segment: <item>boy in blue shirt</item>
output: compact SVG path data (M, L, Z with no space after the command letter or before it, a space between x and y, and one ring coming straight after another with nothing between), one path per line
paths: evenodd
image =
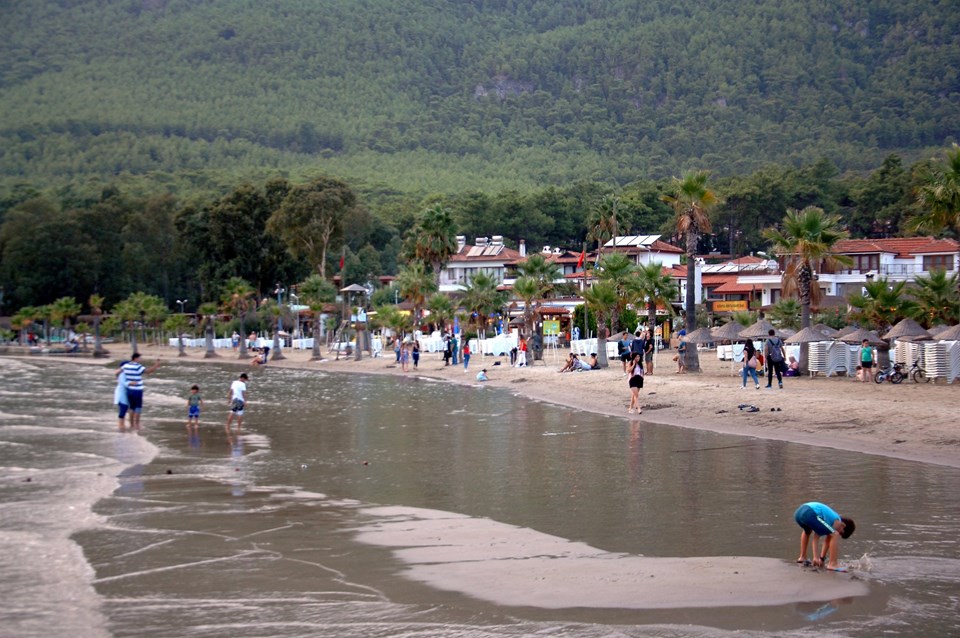
M795 520L802 529L800 544L800 555L796 562L807 565L808 546L812 545L812 565L818 567L823 566L832 571L843 572L848 570L838 565L838 552L839 538L847 539L854 533L856 526L852 519L842 517L828 506L818 502L806 502L795 511ZM824 540L822 550L818 553L818 541L821 536ZM810 536L814 535L813 543L810 543Z

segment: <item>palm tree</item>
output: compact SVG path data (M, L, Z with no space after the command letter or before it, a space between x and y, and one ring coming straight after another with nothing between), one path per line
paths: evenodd
M428 295L436 291L438 286L434 278L427 272L422 262L412 262L400 269L396 280L402 296L414 305L413 320L414 328L418 329L420 325L422 309Z
M272 327L273 333L273 352L270 360L277 361L287 359L282 353L280 345L280 332L279 327L282 319L288 315L288 307L272 299L269 299L260 305L260 311L263 316L267 317Z
M532 277L522 276L515 279L512 289L514 295L524 302L523 312L524 334L528 335L532 334L535 303L541 297L542 292L537 280Z
M43 330L45 345L50 346L51 345L50 324L52 322L53 312L52 304L46 304L36 308L38 314L38 318L43 320Z
M445 294L437 292L430 296L426 303L426 307L430 314L431 319L437 325L437 329L444 333L446 325L453 319L455 310L451 298Z
M72 297L61 297L53 302L50 306L50 312L51 320L55 323L61 324L68 335L70 330L70 319L78 315L81 311L81 305Z
M497 290L497 283L493 276L482 272L473 276L463 294L462 305L476 318L478 337L482 338L485 334L485 323L488 315L502 307L505 295Z
M833 252L836 243L848 237L848 233L841 229L839 216L825 214L821 208L808 207L800 211L789 209L782 223L783 230L772 228L764 230L762 235L773 243L773 251L788 260L782 276L783 296L798 296L801 308L801 329L811 326L810 317L811 305L819 305L820 293L819 285L815 283L814 275L817 268L832 267L838 264L848 265L852 263L851 258ZM801 344L799 368L802 374L807 370L807 344Z
M88 302L93 315L94 329L94 335L95 341L93 355L96 359L104 356L108 353L102 348L101 323L104 304L105 300L103 296L95 293L89 297Z
M958 294L958 272L948 276L947 271L940 269L934 269L926 276L917 277L907 292L917 301L917 312L914 318L928 328L938 324L952 325L960 322L958 311L960 304L960 294Z
M586 222L588 231L587 238L596 241L598 258L602 257L602 248L605 243L617 236L619 225L618 218L621 200L616 195L608 194L601 197L591 208Z
M916 199L922 212L910 220L908 226L912 231L936 234L951 228L960 229L960 147L955 142L950 149L946 151L947 160L945 165L936 164L930 167L916 191Z
M602 257L598 265L597 276L598 280L611 283L617 295L617 303L611 310L611 329L618 329L620 314L633 299L636 295L638 282L637 278L638 268L627 256L621 253L613 253ZM598 334L601 330L601 325L598 323Z
M798 300L791 298L782 298L771 307L768 314L772 323L783 328L797 330L802 327L801 322L802 309Z
M313 345L311 359L315 361L322 359L320 344L321 338L322 316L325 304L335 301L337 292L334 285L318 275L312 275L298 286L301 300L308 306L313 316Z
M685 236L686 244L686 277L685 322L688 333L696 329L696 319L695 262L700 234L712 230L708 212L719 202L714 192L707 187L708 174L704 170L687 173L682 179L673 177L670 192L661 198L674 209L676 216L676 226L678 233ZM687 371L696 372L700 370L697 348L689 348L685 357Z
M182 314L171 314L164 323L164 329L172 332L176 335L178 343L178 356L183 357L187 356L184 349L183 336L183 332L190 326L190 322L186 315Z
M406 252L410 261L420 261L431 266L435 282L439 285L439 276L444 265L457 250L458 246L454 221L450 211L438 204L424 211L408 237L408 248Z
M160 343L160 325L169 314L169 310L163 300L156 296L152 295L145 295L142 302L143 316L146 321L154 328L154 337L156 345Z
M902 281L893 283L886 278L880 278L874 281L868 281L864 286L865 294L854 293L847 299L853 310L849 313L850 319L862 325L875 329L881 335L888 331L898 321L906 317L916 316L917 310L917 303L906 297L906 289L907 283Z
M678 294L677 286L671 277L663 272L663 264L658 262L652 262L648 264L639 266L636 270L637 276L636 287L639 296L646 301L647 306L648 326L650 326L652 337L656 323L656 312L658 305L666 308L668 312L673 313L672 301Z
M538 314L543 301L551 295L557 286L557 280L563 277L561 268L555 262L548 260L541 254L535 254L530 256L517 267L520 277L527 277L535 281L539 290L531 305L531 312L533 316ZM539 360L542 356L542 349L536 349L533 354L535 360ZM526 336L530 336L532 329Z
M595 313L597 320L598 335L597 346L598 363L602 367L608 367L608 362L606 351L606 329L605 325L612 310L619 303L619 298L613 283L608 281L599 281L583 292L583 297L588 308Z
M960 147L955 142L950 149L946 151L946 165L936 164L930 167L916 191L916 198L922 212L908 222L908 228L916 232L938 234L953 227L960 234Z
M40 314L38 309L33 306L24 306L11 318L11 325L20 331L20 344L23 345L28 342L27 332L34 323Z
M225 307L239 322L239 332L241 336L239 342L238 359L246 359L250 357L247 351L246 340L245 319L249 309L251 300L256 290L244 279L240 277L231 277L224 285L221 301Z
M215 358L219 356L215 351L214 346L214 324L216 320L218 312L218 305L213 302L205 302L200 305L197 310L198 314L203 318L206 351L203 358Z
M140 310L132 296L117 303L112 310L113 314L117 316L121 322L121 326L126 325L129 329L131 348L131 352L137 352L137 342L136 331L134 323L140 318Z

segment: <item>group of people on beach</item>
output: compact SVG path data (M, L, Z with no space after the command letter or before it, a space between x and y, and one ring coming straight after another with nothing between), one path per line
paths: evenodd
M117 382L114 394L114 402L118 410L118 430L126 431L125 419L129 419L129 430L140 430L144 388L143 377L156 371L160 365L160 358L149 368L140 363L141 356L140 352L134 352L130 360L122 362L115 372ZM232 382L228 395L230 410L225 426L229 433L232 423L236 420L237 431L242 425L245 405L247 400L247 389L248 375L242 372L237 379ZM203 401L199 386L195 384L191 386L186 400L187 414L187 429L198 429Z

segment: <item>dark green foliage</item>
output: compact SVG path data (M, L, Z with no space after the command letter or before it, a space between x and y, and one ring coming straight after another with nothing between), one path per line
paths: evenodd
M725 176L749 173L771 163L799 168L827 155L840 170L870 170L893 151L911 160L951 140L960 117L958 91L960 14L951 2L924 0L701 2L693 0L608 1L532 0L525 2L425 2L421 0L365 0L222 2L107 0L98 3L40 0L5 4L0 29L0 182L9 193L15 184L65 185L73 181L121 179L131 195L160 184L181 197L198 190L223 194L240 181L262 183L278 170L296 182L308 181L318 170L411 192L524 191L543 185L563 186L579 179L625 184L640 177L659 179L697 167ZM568 236L569 229L550 227L545 217L534 221L539 232ZM798 209L817 202L797 200Z

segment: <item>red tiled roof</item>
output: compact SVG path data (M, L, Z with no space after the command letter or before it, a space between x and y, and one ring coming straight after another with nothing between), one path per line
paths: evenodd
M682 254L686 251L661 240L656 240L646 246L609 246L604 248L605 252L613 251L627 254L650 253L661 253Z
M748 284L737 283L735 279L733 281L729 281L715 288L712 292L716 294L735 294L750 293L756 291L756 286Z
M834 252L845 254L879 253L879 252L896 253L898 257L904 258L922 254L932 254L955 253L960 249L960 243L950 239L936 239L932 237L911 237L907 238L867 239L848 239L837 242L834 247Z
M731 260L729 263L733 264L742 265L757 264L766 261L765 259L751 255L748 255Z

